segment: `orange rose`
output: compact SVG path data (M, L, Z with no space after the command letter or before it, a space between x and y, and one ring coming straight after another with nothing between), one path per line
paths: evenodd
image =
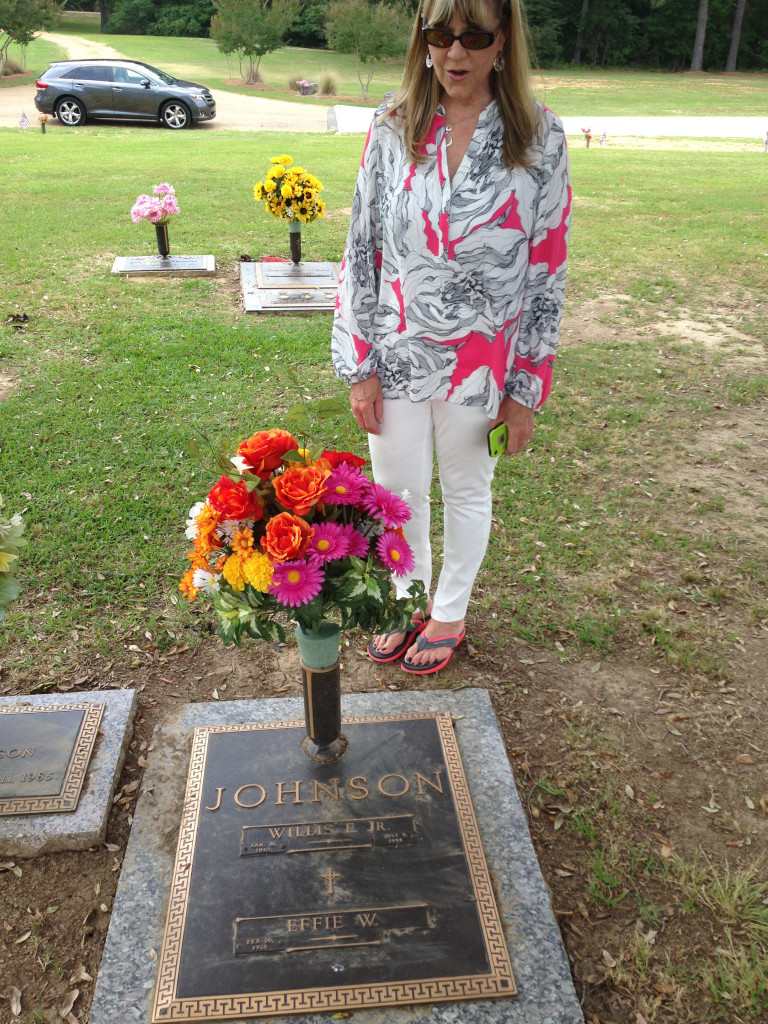
M312 531L310 525L300 518L288 512L284 512L273 517L267 524L264 536L261 541L262 549L273 562L283 562L302 557L309 545Z
M323 496L326 481L331 474L330 465L320 460L311 466L297 464L286 469L283 474L274 480L274 490L279 502L286 508L301 516L310 511Z
M293 450L298 451L299 445L297 441L289 432L278 429L267 431L259 431L249 439L241 443L236 453L244 459L248 471L257 476L262 480L267 479L271 473L281 465L283 455L288 451Z
M219 514L222 520L241 520L252 519L258 522L263 516L263 512L255 492L249 493L245 481L234 482L223 475L209 493L208 502Z

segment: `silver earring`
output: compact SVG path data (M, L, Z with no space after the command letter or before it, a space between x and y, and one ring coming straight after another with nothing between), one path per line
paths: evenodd
M433 62L430 54L428 53L427 52L425 63L427 68L432 68L433 66Z
M505 60L502 52L499 51L493 65L494 70L498 73L503 72L505 65Z

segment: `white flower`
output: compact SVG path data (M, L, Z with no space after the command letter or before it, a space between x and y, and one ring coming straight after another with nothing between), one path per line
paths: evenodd
M229 458L232 463L242 475L248 467L247 461L241 456L236 455Z
M240 521L234 520L228 520L219 524L216 528L216 535L227 544L231 544L236 531L248 528L252 529L254 525L254 520L249 519Z
M411 497L411 492L406 488L400 494L401 499L409 505Z
M205 502L201 501L193 505L189 511L189 517L186 522L186 529L185 534L188 539L193 540L196 538L198 531L198 525L196 521L197 517L204 507Z
M220 574L215 575L203 569L196 569L193 575L193 586L199 590L207 594L213 594L220 590L219 578L220 580Z

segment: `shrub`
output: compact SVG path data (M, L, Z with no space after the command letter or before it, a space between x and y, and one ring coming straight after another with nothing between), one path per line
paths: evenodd
M25 67L21 62L14 58L9 56L10 57L6 57L5 63L2 67L2 74L6 76L20 74L25 71Z
M332 72L323 72L320 79L319 88L320 94L328 96L336 96L338 89L338 85L336 75Z
M297 83L300 81L306 80L306 75L302 74L297 74L293 75L289 75L287 81L288 87L291 91L298 92L299 88Z

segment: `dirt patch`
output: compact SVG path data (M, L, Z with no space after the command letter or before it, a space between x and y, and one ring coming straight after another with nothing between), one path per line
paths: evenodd
M373 665L365 656L364 637L347 633L342 655L343 692L481 687L489 690L505 738L538 855L562 929L577 988L589 1021L629 1021L648 1010L648 996L622 968L634 958L639 934L656 933L649 954L649 976L664 995L647 1020L681 1023L708 1019L700 994L668 973L695 937L706 944L721 941L714 920L687 913L678 885L651 875L649 865L670 865L703 849L716 863L727 857L734 867L753 861L768 839L768 817L760 811L767 757L762 715L768 696L768 625L744 628L730 666L737 685L702 676L686 679L653 661L647 643L602 661L567 657L514 640L501 650L478 614L468 621L469 642L440 677L407 677L396 665ZM119 800L110 817L107 845L85 853L51 855L20 863L21 878L8 871L0 874L0 967L7 984L19 987L25 1012L38 1008L41 1021L53 1024L79 967L96 977L138 789ZM56 691L70 696L81 690L130 686L139 692L139 708L120 789L128 792L147 766L153 727L184 702L301 696L297 649L256 643L243 650L224 649L202 616L173 649L161 653L148 641L111 660L93 654L57 676ZM597 877L590 827L605 837L605 856L619 857L610 840L631 845L642 862L635 880L617 872L615 885ZM38 672L11 674L0 675L0 694L28 692L42 679ZM86 1021L94 983L81 979L76 1011ZM642 908L654 899L655 928Z
M764 444L768 433L768 407L754 406L747 410L730 409L724 418L697 433L694 444L689 447L682 458L676 456L674 463L664 462L656 470L657 478L687 495L689 512L692 516L713 505L721 510L724 532L731 530L746 537L768 537L768 450Z
M15 388L15 382L11 376L0 371L0 402L9 398Z

